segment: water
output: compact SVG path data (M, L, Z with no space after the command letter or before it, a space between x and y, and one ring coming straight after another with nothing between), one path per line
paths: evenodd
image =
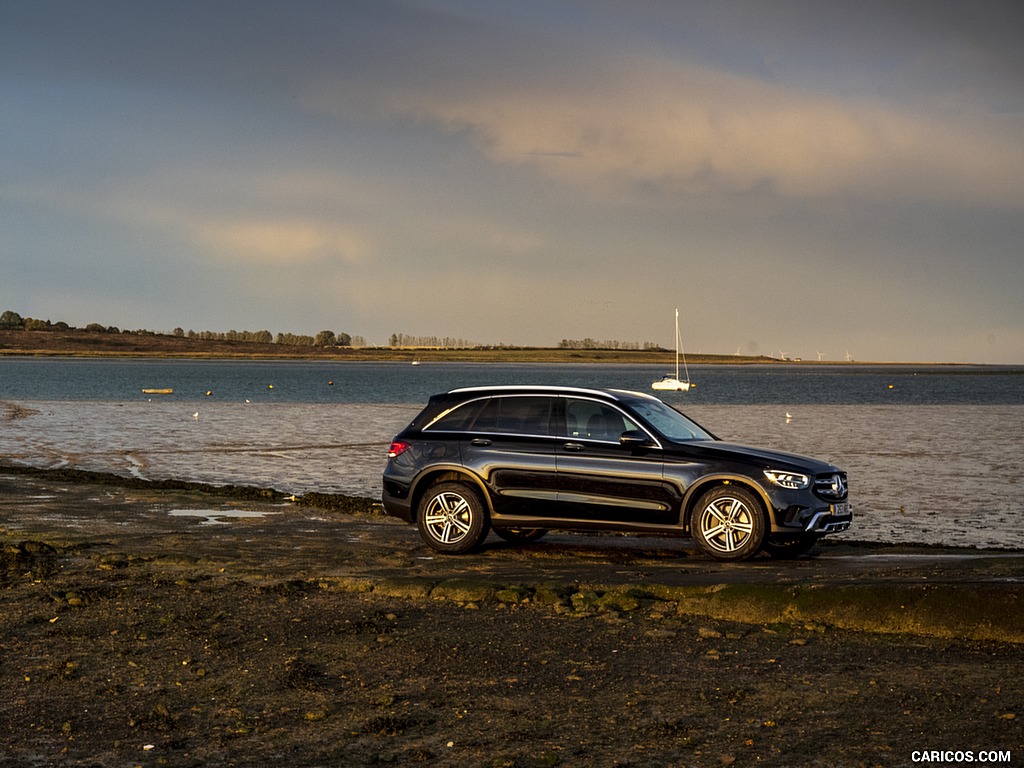
M33 400L121 402L146 400L143 388L174 388L174 401L290 403L423 403L432 394L456 387L517 383L616 388L649 391L651 382L666 373L663 367L626 365L494 364L438 363L433 364L264 361L93 360L66 359L0 358L0 400ZM667 395L692 404L887 404L900 405L1009 404L1024 405L1024 368L1001 366L845 366L715 365L689 368L697 387L684 395Z
M0 359L0 453L3 462L42 467L66 466L144 478L261 486L298 494L315 491L377 497L389 439L409 421L430 394L458 386L523 383L618 387L646 391L663 370L653 366L357 363ZM844 366L831 368L787 366L691 366L697 390L664 397L724 439L819 456L848 470L856 520L846 539L1024 549L1020 479L1024 474L1024 369L999 367ZM174 387L171 396L145 396L141 389Z

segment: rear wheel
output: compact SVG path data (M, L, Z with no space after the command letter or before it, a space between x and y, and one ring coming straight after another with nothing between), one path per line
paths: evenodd
M762 505L748 490L737 486L723 485L712 489L702 496L692 514L690 523L691 535L702 552L714 559L722 561L742 561L754 556L761 548L765 539L765 517Z
M488 520L484 505L475 489L463 483L449 482L435 485L428 490L418 506L417 526L423 540L435 550L448 554L462 554L473 550L485 539L488 529Z
M506 541L515 544L524 544L533 542L538 540L548 533L547 529L509 528L494 528L495 534Z

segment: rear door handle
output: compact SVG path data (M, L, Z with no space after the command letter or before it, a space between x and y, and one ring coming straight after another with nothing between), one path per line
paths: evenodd
M584 445L579 443L573 442L568 442L563 445L563 449L567 451L581 451L584 449Z
M474 446L484 447L492 445L492 441L488 439L477 438L472 440L471 443Z

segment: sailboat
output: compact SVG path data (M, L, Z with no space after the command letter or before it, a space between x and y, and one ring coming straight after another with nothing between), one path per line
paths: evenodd
M661 379L652 383L652 389L659 391L687 391L696 385L690 382L684 354L681 348L681 340L679 328L679 312L677 307L675 313L675 349L676 353L675 372L674 376L667 374ZM679 379L679 360L682 353L685 379Z

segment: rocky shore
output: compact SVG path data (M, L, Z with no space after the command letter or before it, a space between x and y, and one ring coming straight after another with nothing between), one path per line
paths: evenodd
M410 527L380 517L370 499L286 498L252 489L215 490L0 470L0 686L0 766L55 765L325 765L532 766L911 765L914 751L952 749L1024 755L1024 698L1018 676L1024 632L1021 553L834 544L798 561L723 565L702 559L685 541L628 537L551 535L532 547L516 548L492 538L483 552L462 558L435 558Z

